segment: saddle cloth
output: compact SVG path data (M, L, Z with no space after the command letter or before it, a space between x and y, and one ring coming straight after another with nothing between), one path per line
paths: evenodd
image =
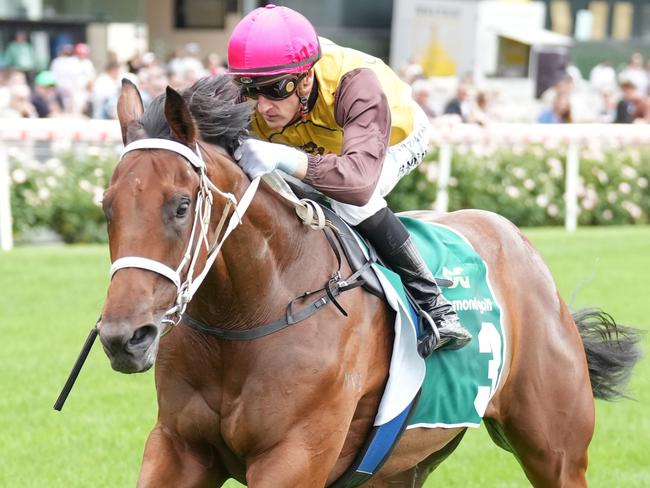
M410 310L399 276L376 263L371 266L373 273L365 273L366 289L379 296L383 293L387 302L395 312L395 340L387 385L375 419L375 426L383 425L401 415L422 388L422 395L417 408L411 415L409 426L453 427L461 425L478 426L499 379L506 350L500 310L490 286L487 265L466 238L451 228L400 215L401 220L409 232L434 276L449 280L452 285L442 287L443 294L453 305L463 326L473 334L473 340L464 348L455 351L437 350L425 361L416 353L417 319ZM292 177L283 175L284 179L296 195L320 203L327 216L340 229L339 240L352 267L357 270L368 257L368 246L342 219L334 214L327 204L327 198L312 187Z
M375 426L383 425L401 415L422 387L420 402L409 420L409 427L422 426L438 427L477 426L496 387L502 367L505 350L499 307L495 300L488 281L486 264L462 235L447 227L403 216L399 216L434 275L441 276L449 284L441 288L444 295L452 303L462 323L473 335L472 343L459 350L449 351L443 349L435 352L424 362L416 352L416 338L419 333L417 316L409 303L398 275L377 263L372 264L372 272L362 275L370 284L366 287L372 294L383 295L395 313L395 340L387 385L375 421ZM367 252L367 248L359 236L325 206L326 215L340 229L339 240L354 269L367 259L358 255Z
M425 222L405 216L400 217L434 275L447 280L451 284L441 290L453 305L461 322L473 335L472 343L459 350L450 351L442 350L436 351L425 361L417 353L418 318L407 298L398 275L375 262L371 267L372 272L363 274L367 291L383 297L395 313L393 350L386 387L375 418L374 427L364 447L351 467L331 488L349 488L361 485L374 474L386 460L405 428L463 427L478 427L487 405L495 390L501 375L506 349L500 310L490 286L487 266L466 238L451 228ZM369 257L368 247L359 235L329 209L321 194L296 180L287 180L295 193L321 203L326 214L339 230L339 241L353 269L358 269Z
M459 350L438 350L424 361L416 352L417 316L407 298L398 275L378 264L372 266L383 289L387 301L395 312L395 340L387 384L375 420L375 426L353 466L331 488L349 488L360 486L379 470L392 451L404 429L420 427L429 428L478 427L488 403L498 384L505 355L505 338L501 322L501 314L489 284L487 265L462 235L447 227L400 216L434 275L449 279L452 285L441 290L452 303L462 323L473 335L472 343Z

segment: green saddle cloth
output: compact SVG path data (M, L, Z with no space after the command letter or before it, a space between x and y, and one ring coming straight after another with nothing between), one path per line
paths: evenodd
M434 352L426 361L426 374L418 404L409 422L408 428L421 427L452 427L463 426L478 427L487 405L495 390L502 371L506 347L500 308L496 302L488 280L489 271L486 264L464 237L457 232L445 226L427 223L408 217L400 216L434 275L453 281L453 285L442 290L445 297L452 302L462 324L473 336L472 341L462 349L448 351L443 349ZM399 278L395 273L380 267L401 296L402 300L407 301Z

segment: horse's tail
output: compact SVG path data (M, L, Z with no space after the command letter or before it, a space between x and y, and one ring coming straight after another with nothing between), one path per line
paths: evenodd
M595 398L607 400L626 398L625 389L635 365L642 355L639 343L643 334L641 330L617 324L611 315L596 308L586 308L572 314L579 331L586 352L590 379Z

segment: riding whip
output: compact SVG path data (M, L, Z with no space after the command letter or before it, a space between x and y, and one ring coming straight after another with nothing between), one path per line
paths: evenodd
M61 411L68 396L75 382L86 359L91 349L98 334L97 325L101 319L101 317L93 327L88 335L80 353L70 373L66 382L53 407L56 411Z

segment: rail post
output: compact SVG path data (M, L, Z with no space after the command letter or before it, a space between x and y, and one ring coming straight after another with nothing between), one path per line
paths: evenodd
M446 142L441 144L439 152L439 167L437 189L436 199L434 205L434 209L439 212L447 212L449 200L448 187L451 174L451 163L453 153L451 143Z
M579 144L574 141L569 143L567 150L565 186L565 229L569 232L574 232L577 227L578 212L577 189L579 174Z
M7 252L13 248L12 219L10 203L10 180L9 161L6 147L3 143L0 147L0 249Z

